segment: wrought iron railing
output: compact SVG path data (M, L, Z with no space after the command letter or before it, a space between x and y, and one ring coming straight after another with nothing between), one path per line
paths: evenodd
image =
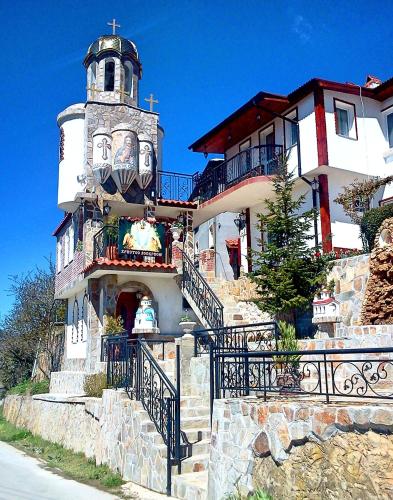
M283 145L261 145L240 152L233 157L202 173L196 179L196 187L193 193L193 198L199 198L200 201L206 201L223 192L244 179L255 176L272 175L277 173L280 165L280 158L283 153Z
M181 430L180 409L180 345L175 345L176 353L175 357L176 367L176 387L170 380L164 372L148 347L149 342L144 340L129 340L125 335L119 335L102 339L102 349L107 352L101 355L101 359L107 360L107 379L108 387L119 388L124 388L129 396L141 402L167 447L167 494L171 495L172 473L172 467L177 465L179 474L181 471L181 462L192 455L192 445L187 438L186 434ZM162 344L162 353L165 358L165 346L169 339L153 340L153 344ZM198 433L198 442L202 434Z
M219 352L212 347L211 357L214 368L214 381L212 385L215 398L226 397L239 397L252 394L265 398L279 393L289 397L293 394L320 396L328 403L334 398L352 398L393 399L393 348L336 349L330 350L292 351L226 352Z
M277 322L263 322L259 323L234 326L225 326L217 328L199 330L193 331L194 339L194 355L209 354L209 345L213 344L214 348L221 352L252 352L264 350L278 350L279 328Z
M183 262L182 283L182 289L187 291L189 295L199 310L204 319L211 328L218 328L222 327L224 323L223 318L223 305L208 284L204 278L196 268L190 258L182 251Z
M118 254L118 226L112 225L105 225L100 231L95 234L94 238L93 255L93 259L95 260L101 257L106 257L112 259L117 258Z
M157 197L162 199L182 201L188 201L195 186L198 174L193 175L159 170L157 173Z

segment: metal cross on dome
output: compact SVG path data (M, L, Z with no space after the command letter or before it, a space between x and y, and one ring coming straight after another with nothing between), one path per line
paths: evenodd
M118 24L116 24L116 21L114 17L112 21L113 22L109 22L106 24L112 27L112 34L115 35L116 33L116 27L120 28L122 26Z
M145 98L144 100L150 104L150 110L152 113L154 105L154 104L158 104L160 102L157 100L155 100L153 94L151 93L149 98Z

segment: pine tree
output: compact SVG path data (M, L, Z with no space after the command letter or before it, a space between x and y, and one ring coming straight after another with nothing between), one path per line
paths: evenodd
M293 173L287 171L287 158L283 157L280 161L279 171L273 180L275 197L265 200L266 214L258 214L258 222L257 226L261 233L267 235L267 242L260 240L261 251L252 251L253 270L249 277L257 286L258 297L256 302L260 309L274 316L285 317L294 317L295 310L305 310L309 308L315 295L326 283L329 264L327 256L322 255L320 249L310 244L314 237L312 229L315 211L309 210L302 213L301 209L305 202L305 195L295 199L293 193L295 181Z

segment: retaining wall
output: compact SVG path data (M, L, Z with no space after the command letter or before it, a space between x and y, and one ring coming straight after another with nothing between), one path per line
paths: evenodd
M7 396L4 403L4 415L7 420L18 426L27 428L34 434L61 445L76 452L82 452L88 457L95 457L97 464L107 464L111 470L119 472L125 480L130 480L161 493L165 493L166 483L166 459L161 455L159 445L163 443L161 437L154 430L154 424L150 422L139 402L130 400L123 391L105 390L102 398L69 398L55 394L31 396Z
M221 500L238 491L245 495L257 488L270 492L275 498L297 499L312 498L337 499L354 499L393 498L393 438L390 434L393 430L393 404L337 403L328 405L303 398L292 401L269 401L264 403L256 399L236 400L216 400L214 406L209 473L208 500Z

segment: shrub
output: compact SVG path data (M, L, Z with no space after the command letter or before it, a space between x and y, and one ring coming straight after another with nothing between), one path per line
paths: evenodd
M369 251L373 250L375 238L380 227L384 220L388 218L393 217L393 205L387 205L371 209L365 213L361 222L360 227L363 239L367 246L367 250Z
M49 393L49 380L45 379L37 382L34 382L30 380L26 380L8 390L7 394L22 395L31 395Z
M87 396L92 397L97 397L102 398L103 390L107 388L107 381L105 373L98 373L96 374L89 375L85 378L84 385L84 390Z
M116 317L108 315L106 315L105 322L105 333L108 334L118 334L124 332L124 329L123 320L120 316Z

